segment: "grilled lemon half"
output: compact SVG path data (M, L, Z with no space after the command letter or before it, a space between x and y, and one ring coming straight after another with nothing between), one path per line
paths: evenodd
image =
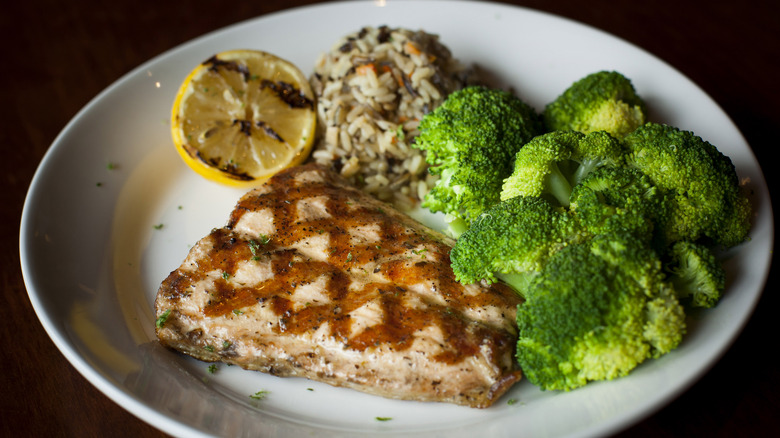
M316 123L315 98L307 78L294 64L267 52L241 49L218 53L194 68L180 86L172 108L171 129L174 144L186 164L207 179L231 186L246 187L256 186L280 170L299 164L307 158L314 142Z

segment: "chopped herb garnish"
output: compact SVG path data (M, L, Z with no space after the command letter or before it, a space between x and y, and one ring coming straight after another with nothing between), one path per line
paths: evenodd
M109 170L113 170L117 168L118 166L114 163L109 162L108 164L107 162L107 169Z
M160 315L156 320L156 327L159 328L163 327L163 326L167 320L171 312L171 309L168 309Z
M164 226L164 224L160 223L161 224L157 224L152 227L157 230L161 230Z
M514 398L510 398L507 402L508 405L512 405L516 404L518 400Z
M314 390L314 389L310 387L306 389L308 390L306 391L310 391L313 392Z
M232 312L236 315L240 315L244 313L244 312L239 309L234 309Z
M209 345L208 345L204 347L204 349L210 352L214 352L215 350L213 346Z
M259 245L256 241L252 240L248 242L249 247L252 254L252 260L256 261L259 260L258 251Z
M392 417L375 417L377 421L383 421L381 422L388 421L392 420Z
M208 366L207 370L210 374L214 374L218 369L218 367L216 364L212 364Z
M227 341L223 341L223 345L222 343L223 349L225 349L229 348L232 344L231 342L226 340ZM235 310L234 311L235 313Z
M97 182L96 185L98 187L102 187L103 183L101 182Z
M249 396L251 399L260 400L264 399L269 393L269 391L265 390L261 390L257 392L256 393Z
M230 278L230 274L227 272L223 272L222 275L223 279L228 280Z
M397 138L402 141L405 139L405 135L404 130L402 125L400 125L397 127L396 134Z
M348 262L352 261L353 257L352 253L350 253L352 252L348 253L346 261Z
M271 239L267 236L260 233L259 239L260 237L260 242L251 239L248 243L251 252L253 256L252 259L256 261L259 260L258 250L259 252L259 246L267 244Z

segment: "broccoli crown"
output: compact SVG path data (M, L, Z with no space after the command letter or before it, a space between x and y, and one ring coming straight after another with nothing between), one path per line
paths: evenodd
M655 123L647 123L624 138L624 143L628 151L626 159L627 165L643 172L660 188L668 192L669 196L667 215L660 223L664 237L669 244L681 240L695 241L705 236L720 245L730 247L738 244L745 240L750 227L751 206L739 184L739 180L731 160L712 145L689 131L684 131L674 127Z
M547 131L573 130L585 133L597 131L605 131L620 139L646 122L646 105L638 95L630 80L620 73L613 71L601 71L587 76L575 82L557 98L546 106L542 116Z
M441 175L439 181L426 195L422 205L434 212L443 212L452 218L464 220L468 224L489 206L499 201L499 195L503 179L511 173L512 159L517 151L532 138L542 132L541 118L533 108L509 92L478 86L473 86L451 93L439 107L424 116L419 125L420 133L412 146L425 151L430 173Z
M687 303L694 307L710 308L715 306L720 299L725 289L725 270L709 247L692 242L684 241L678 241L670 247L668 254L669 260L665 264L665 268L677 296L683 303Z
M450 254L451 264L457 280L466 284L483 280L494 282L498 278L506 282L522 295L526 282L545 265L551 254L577 238L579 230L574 220L564 211L537 197L516 197L506 201L502 201L487 209L456 242Z
M639 237L651 240L653 235L655 219L664 206L664 193L655 186L649 178L640 171L633 168L615 167L602 167L591 173L573 188L570 200L570 211L586 231L592 234L603 234L617 230L635 233Z
M624 162L624 150L620 142L608 133L602 131L585 134L574 131L556 131L535 137L518 151L515 156L513 172L503 182L500 197L505 200L517 196L541 196L561 206L568 206L572 190L582 179L595 169L605 166L622 166Z
M545 390L570 390L595 380L609 380L626 375L647 358L659 356L677 347L685 331L684 312L671 287L667 284L656 252L627 232L594 236L591 240L571 244L554 253L545 267L529 284L525 302L518 307L517 319L519 336L516 356L525 376L534 384Z

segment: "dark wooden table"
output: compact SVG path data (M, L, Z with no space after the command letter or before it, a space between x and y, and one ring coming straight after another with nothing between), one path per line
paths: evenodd
M141 63L185 41L230 24L278 10L315 2L300 0L269 0L250 2L161 1L153 2L118 0L103 2L84 0L24 0L5 5L0 13L3 51L0 147L2 151L1 230L2 300L0 306L0 383L0 436L163 436L161 432L134 417L99 392L68 363L44 332L30 304L21 276L18 236L23 200L36 167L57 134L82 106L111 83ZM675 0L631 2L560 0L556 2L531 0L508 2L558 14L595 26L640 46L676 67L710 94L736 122L762 164L771 188L778 180L770 154L777 149L780 114L780 75L775 64L780 57L780 6L767 1L728 1L690 2ZM683 436L734 437L770 436L780 432L780 367L776 361L778 297L776 273L772 273L756 312L731 349L701 380L663 409L623 432L621 436L658 438Z

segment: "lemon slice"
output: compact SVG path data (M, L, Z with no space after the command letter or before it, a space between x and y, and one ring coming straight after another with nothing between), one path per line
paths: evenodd
M316 125L316 115L313 92L306 77L295 65L272 54L255 50L232 50L217 54L197 66L181 84L173 106L171 127L174 144L187 165L207 179L232 186L249 187L257 185L278 171L301 163L310 153L314 140Z

